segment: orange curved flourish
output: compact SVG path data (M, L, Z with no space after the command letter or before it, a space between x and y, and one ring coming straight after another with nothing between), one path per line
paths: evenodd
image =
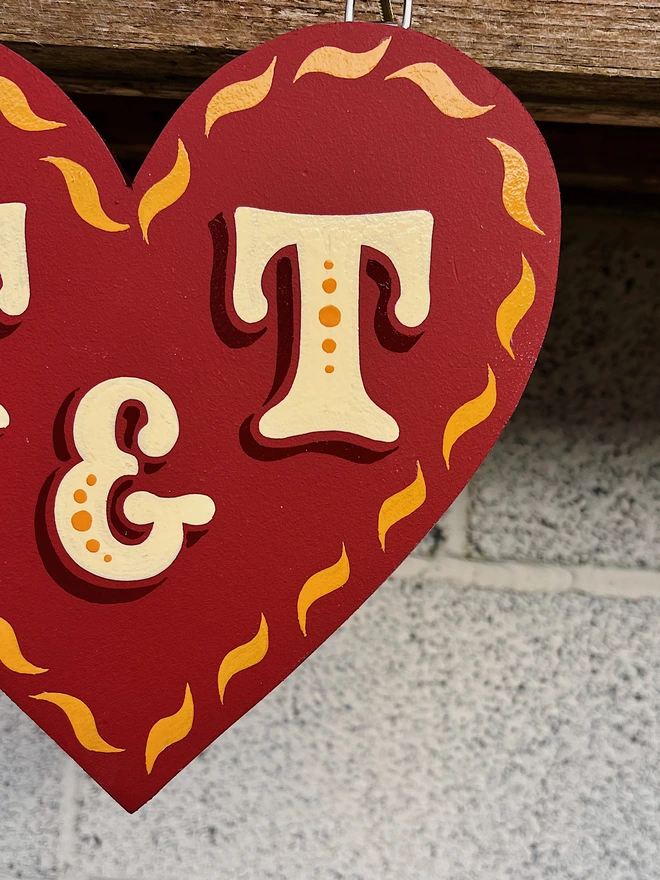
M515 354L512 348L512 337L518 325L531 307L534 301L536 289L534 274L529 263L522 253L522 272L519 282L509 295L505 298L498 308L496 316L496 328L499 340L512 359L515 359Z
M105 212L101 205L97 186L88 170L83 166L67 158L49 156L41 159L58 168L64 178L74 210L88 224L101 230L109 232L118 232L130 229L129 224L118 223L111 219Z
M99 734L94 716L90 708L81 700L68 694L44 692L30 697L36 700L49 702L57 706L66 714L75 735L81 745L89 751L104 753L119 753L125 750L111 745Z
M373 49L360 53L351 52L334 46L323 46L311 52L300 66L294 78L294 84L303 76L310 73L321 73L344 79L358 79L373 71L385 54L391 42L391 37L383 41Z
M542 235L546 235L535 223L529 211L526 198L530 177L527 163L522 155L515 149L509 145L494 138L488 138L489 142L497 148L502 158L504 166L504 176L502 188L502 199L506 211L514 220L524 227Z
M265 616L261 614L260 626L257 633L250 641L235 648L227 653L220 666L218 674L218 688L221 702L224 702L225 691L228 683L233 676L257 664L263 660L268 650L269 644L268 627Z
M409 516L421 507L425 502L427 495L426 485L421 466L417 461L417 473L415 478L408 486L389 497L382 503L378 518L378 535L382 550L385 551L385 538L390 528L403 519Z
M24 93L16 83L5 77L0 76L0 112L11 125L24 131L33 132L45 131L65 127L65 123L48 120L37 115L32 109Z
M297 606L299 624L303 635L307 637L307 613L312 604L324 596L344 586L350 577L350 563L343 543L342 552L338 561L332 565L312 575L304 584L299 594Z
M174 166L162 179L151 186L141 198L138 209L138 218L145 242L149 245L148 231L151 221L162 211L176 202L185 193L189 183L191 174L189 157L183 142L178 138L177 156Z
M13 672L20 674L36 675L48 672L48 669L36 666L29 662L23 655L15 632L12 626L4 619L0 617L0 663Z
M462 119L478 117L493 109L495 105L481 106L471 101L462 93L443 69L431 62L422 62L407 66L386 77L385 80L402 79L408 79L418 86L426 95L440 112L447 116L457 119Z
M172 715L162 718L154 724L149 733L145 753L145 758L147 773L151 774L156 760L162 752L170 746L184 739L191 731L194 719L194 702L189 684L187 684L183 702L180 709Z
M205 121L205 133L207 137L216 121L225 115L253 108L263 101L269 94L273 80L277 58L275 55L266 71L253 79L234 83L219 90L210 100L206 110Z
M465 433L485 421L491 414L495 406L497 398L496 382L495 375L488 364L488 380L487 385L483 392L473 399L460 406L449 419L445 428L443 439L443 456L448 470L450 467L450 456L454 445Z

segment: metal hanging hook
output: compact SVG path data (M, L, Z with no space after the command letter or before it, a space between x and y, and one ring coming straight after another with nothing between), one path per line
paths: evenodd
M394 17L391 0L379 0L379 4L381 12L381 18L384 23L395 25L396 23ZM407 29L411 27L412 21L412 0L404 0L404 5L401 23L402 28ZM350 22L354 21L354 14L355 0L346 0L345 21Z

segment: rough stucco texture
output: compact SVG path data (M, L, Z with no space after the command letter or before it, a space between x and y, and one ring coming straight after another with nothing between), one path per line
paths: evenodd
M660 568L660 369L657 355L660 336L660 218L638 217L622 213L574 208L566 211L558 293L548 335L531 380L513 419L471 483L470 540L475 553L489 559L525 559L559 563Z
M0 878L52 877L56 868L61 784L61 768L69 758L0 692Z
M614 880L657 877L660 768L657 763L660 648L660 605L653 601L602 600L575 595L519 595L453 586L449 583L392 578L347 625L281 687L223 737L140 813L130 818L91 782L82 778L71 858L74 877L212 880L216 878L397 878L546 878ZM38 875L37 847L49 850L53 843L48 821L34 816L36 779L54 776L52 748L20 756L24 772L4 794L3 811L22 816L30 835L11 829L4 839L15 852L11 877ZM16 718L1 747L13 757L11 738L36 743L31 721ZM18 715L3 702L3 719Z
M275 692L237 724L137 815L129 818L7 700L0 695L0 880L310 880L652 880L660 877L660 725L660 599L597 598L574 594L518 594L438 580L433 560L450 549L486 559L660 568L660 449L659 432L660 368L655 357L660 320L657 219L573 207L567 213L561 288L545 352L517 414L474 481L451 526L447 517L418 551L424 575L391 578L341 630Z

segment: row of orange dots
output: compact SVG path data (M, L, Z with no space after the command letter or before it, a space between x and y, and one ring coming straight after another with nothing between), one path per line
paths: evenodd
M93 523L93 518L90 512L83 509L75 512L71 518L71 524L76 531L83 532L89 531ZM73 495L74 501L79 504L83 504L88 500L87 492L83 489L76 489ZM98 540L94 539L89 539L86 543L86 549L92 553L97 553L100 549L100 544ZM89 474L86 479L87 486L95 486L98 478L93 474ZM112 555L106 554L103 558L106 563L112 561Z
M341 312L335 305L332 305L322 307L319 313L319 319L322 325L328 327L334 327L340 324L341 318ZM334 293L337 287L337 282L333 277L327 277L322 284L323 290L328 294ZM336 348L336 343L334 339L330 338L323 339L322 345L323 351L329 354L334 352ZM324 268L329 271L334 267L333 261L327 260L324 264ZM329 364L325 368L326 373L332 373L335 369L333 365Z

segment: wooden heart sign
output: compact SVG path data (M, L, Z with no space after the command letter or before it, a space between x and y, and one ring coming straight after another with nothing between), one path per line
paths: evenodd
M174 115L130 187L90 124L47 77L6 48L0 52L0 334L2 491L0 495L0 686L128 811L135 811L218 736L281 682L364 602L422 538L468 481L509 418L528 380L549 319L557 271L560 219L557 183L547 148L530 117L506 87L466 56L427 36L382 25L341 23L295 31L245 54L216 73Z

